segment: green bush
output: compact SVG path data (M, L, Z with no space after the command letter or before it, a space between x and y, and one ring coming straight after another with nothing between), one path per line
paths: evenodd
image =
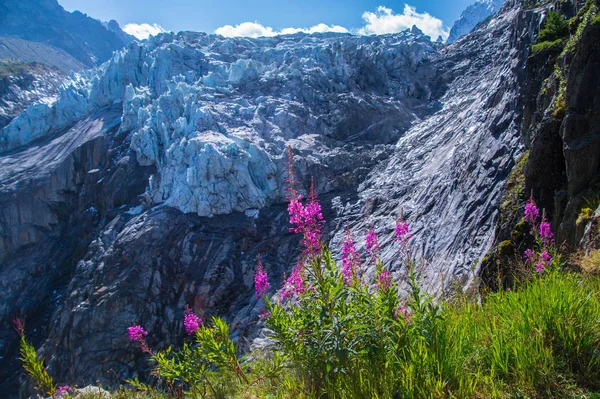
M540 31L537 39L538 43L545 42L553 42L562 39L566 38L569 34L569 27L568 22L564 19L562 15L554 11L550 11L547 16L544 26Z

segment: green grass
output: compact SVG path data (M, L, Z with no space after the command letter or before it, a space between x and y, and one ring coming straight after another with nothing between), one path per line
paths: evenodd
M387 353L387 361L377 368L370 367L368 357L358 357L348 367L348 371L320 386L308 388L307 371L290 365L280 376L257 383L249 389L241 385L228 392L233 398L360 398L364 397L395 398L598 398L600 387L600 361L599 354L600 324L600 279L576 274L551 272L541 278L536 277L512 292L500 292L489 294L480 304L461 294L440 306L440 317L426 318L418 322L418 331L410 332L401 339L404 343L400 353ZM118 398L138 398L139 393L128 397L125 391L119 391Z
M525 283L516 291L491 293L480 303L465 295L459 294L450 302L443 302L433 316L427 311L413 318L415 325L397 336L402 344L396 353L385 353L386 361L378 368L370 367L369 355L356 357L348 365L348 371L315 387L307 380L308 370L296 368L291 364L280 374L262 379L249 373L254 382L250 385L241 383L239 379L223 378L213 393L198 391L186 393L185 397L231 398L396 398L599 398L600 382L600 278L554 271ZM164 399L181 397L179 391L166 388L162 391L133 381L133 389L123 387L111 393L111 397L121 399ZM260 369L269 359L256 353L259 358L250 369ZM101 394L78 395L81 399L101 399Z
M532 47L532 53L540 53L548 51L562 51L565 44L565 39L561 38L553 41L545 41L533 44Z

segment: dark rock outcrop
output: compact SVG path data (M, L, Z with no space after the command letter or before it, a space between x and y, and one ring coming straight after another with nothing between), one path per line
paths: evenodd
M496 288L498 272L506 279L505 284L510 285L512 270L498 271L498 266L522 258L523 251L530 246L522 219L525 201L532 194L540 207L544 208L556 234L556 241L566 254L597 246L598 216L594 212L600 205L600 50L597 45L600 38L600 25L592 23L593 16L598 14L598 3L590 0L575 19L577 23L565 48L553 47L531 55L528 60L526 81L522 95L524 104L523 140L528 150L528 156L520 170L512 173L523 173L522 187L510 188L506 195L519 197L510 209L504 211L504 223L497 226L496 241L484 268L484 278L489 286ZM509 258L500 253L501 243L510 243L513 252Z

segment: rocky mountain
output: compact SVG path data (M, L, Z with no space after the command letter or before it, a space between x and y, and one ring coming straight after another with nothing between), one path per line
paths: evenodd
M101 64L112 56L113 51L121 49L134 38L123 32L115 20L104 24L79 12L68 13L54 0L34 0L22 1L0 0L0 127L4 127L17 115L30 105L39 102L49 102L54 100L58 93L62 80L73 71L77 72Z
M123 32L115 21L111 21L106 27L100 22L78 11L70 13L64 10L56 0L30 0L24 1L0 0L0 36L26 40L47 45L65 52L87 67L97 66L106 61L112 56L113 51L121 49L131 40L130 36Z
M61 49L58 49L47 45L26 40L9 37L0 37L0 60L25 63L42 64L51 68L59 70L64 75L68 75L72 71L80 71L86 68L86 66Z
M504 0L477 0L476 2L465 9L458 20L453 25L446 43L452 43L472 31L475 26L498 11L504 2Z
M81 386L99 380L107 386L148 372L146 360L127 341L125 330L133 321L143 324L153 347L182 342L182 315L187 304L204 317L218 313L232 322L238 342L249 342L257 331L259 305L253 294L253 277L259 253L275 288L297 260L297 238L289 233L285 200L286 148L289 144L305 192L313 176L327 219L326 238L337 255L347 225L361 244L371 224L379 234L383 258L400 282L407 271L400 268L393 243L395 219L403 212L415 234L413 244L428 263L419 273L428 292L439 294L459 284L467 287L479 272L481 263L498 236L499 207L507 180L526 148L521 129L530 99L525 95L535 84L528 65L529 48L539 27L541 10L522 9L519 1L509 0L494 17L483 22L459 43L443 47L413 32L368 37L345 34L301 34L254 39L232 38L189 32L162 34L143 43L133 42L97 69L73 75L54 101L30 107L0 131L0 291L0 391L16 394L18 389L17 336L10 328L10 320L17 315L27 315L27 332L49 363L49 373ZM29 391L23 381L21 395ZM585 69L587 60L576 61Z

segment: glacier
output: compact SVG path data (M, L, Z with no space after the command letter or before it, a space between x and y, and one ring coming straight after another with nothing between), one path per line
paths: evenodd
M152 204L163 203L185 212L194 212L201 216L219 215L259 208L282 198L281 162L273 162L282 158L287 144L294 141L320 141L353 139L339 127L350 117L343 108L356 106L389 115L388 121L366 124L371 117L365 114L361 131L352 133L366 140L389 125L397 131L384 133L395 138L417 117L418 106L429 101L430 90L416 78L419 63L437 51L425 36L408 32L383 38L330 34L308 36L304 34L260 39L231 39L200 33L185 32L178 34L166 33L152 39L146 44L133 43L97 70L73 75L53 104L35 104L0 132L0 150L8 151L40 139L97 110L116 103L122 103L123 115L120 131L134 131L130 142L141 165L157 165L158 173L150 180L148 198ZM364 56L374 58L368 63L364 62Z

